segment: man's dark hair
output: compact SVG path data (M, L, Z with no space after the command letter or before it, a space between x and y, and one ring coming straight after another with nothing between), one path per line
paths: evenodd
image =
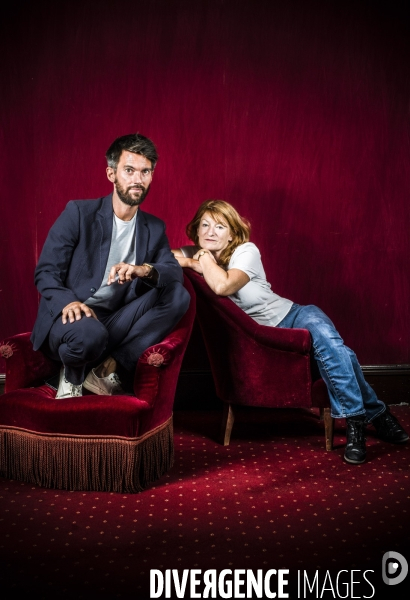
M155 146L150 139L138 133L121 136L116 139L109 148L106 153L106 158L108 166L116 170L123 150L144 156L147 159L151 161L153 170L159 157Z

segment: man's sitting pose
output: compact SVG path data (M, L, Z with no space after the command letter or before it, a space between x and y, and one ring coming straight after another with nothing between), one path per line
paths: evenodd
M158 156L153 142L140 134L130 134L116 139L106 153L108 178L113 184L113 193L97 200L70 201L51 229L45 242L35 273L35 282L41 296L38 314L31 338L35 350L41 349L48 356L63 363L56 399L81 396L83 387L97 394L123 394L122 382L128 380L134 371L137 361L146 348L162 340L179 321L189 306L189 295L183 286L182 270L170 250L163 221L138 209L149 190Z

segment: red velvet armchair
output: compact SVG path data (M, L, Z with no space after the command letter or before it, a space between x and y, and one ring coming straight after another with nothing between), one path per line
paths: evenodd
M23 480L43 486L62 489L125 492L139 492L166 472L173 465L173 445L172 412L176 386L183 357L190 335L195 315L195 295L189 280L185 279L185 285L191 296L190 308L173 331L160 343L147 349L139 359L134 378L134 396L111 396L85 395L79 398L55 400L55 391L43 382L59 370L60 365L48 359L40 352L33 351L29 333L17 335L5 341L2 346L2 353L7 359L5 395L0 396L0 473L5 477Z
M286 329L262 326L257 323L228 298L215 295L201 276L189 269L185 269L185 274L191 280L196 294L197 304L197 317L203 336L210 363L217 394L224 403L224 411L221 432L221 443L228 446L234 420L233 404L260 407L268 407L319 408L324 421L326 450L331 450L333 446L333 420L330 414L330 403L325 383L318 376L315 381L312 374L311 341L309 331L302 329Z

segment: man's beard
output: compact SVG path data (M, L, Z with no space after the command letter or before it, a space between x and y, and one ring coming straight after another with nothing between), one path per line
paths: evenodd
M129 206L137 206L141 204L150 190L150 184L146 189L143 185L139 184L125 188L121 187L116 178L115 182L115 186L116 192L120 200L124 203ZM141 195L137 198L131 197L129 190L134 188L138 188L142 190Z

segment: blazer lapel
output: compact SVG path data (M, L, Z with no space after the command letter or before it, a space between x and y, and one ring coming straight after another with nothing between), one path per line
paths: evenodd
M136 265L142 265L146 258L148 245L149 235L148 225L145 217L144 213L138 210L136 220Z
M111 244L113 221L112 194L111 194L103 198L101 207L96 216L96 220L101 230L100 257L100 267L101 281L103 280L108 259Z

